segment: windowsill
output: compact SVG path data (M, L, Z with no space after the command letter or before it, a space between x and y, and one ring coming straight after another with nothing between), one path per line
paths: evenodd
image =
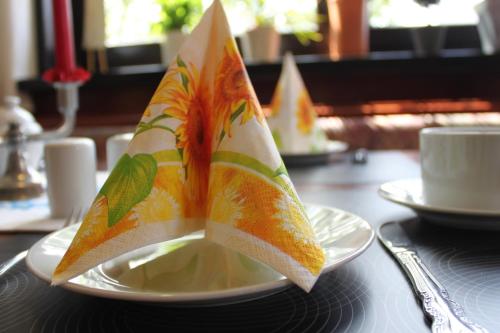
M441 57L429 58L415 58L410 51L384 52L372 52L368 58L332 61L324 55L305 55L296 57L298 65L312 99L315 103L333 107L334 113L344 116L364 116L363 106L382 101L431 101L435 100L450 101L479 100L487 102L496 107L500 101L500 55L483 55L476 49L445 50ZM92 126L99 117L99 125L127 125L134 124L148 102L165 72L165 67L159 63L150 65L114 67L108 75L97 74L80 88L80 100L79 121ZM39 79L19 82L19 89L33 98L37 118L58 119L55 94L51 86ZM261 64L247 64L247 70L261 104L269 104L281 70L281 62ZM414 111L403 110L404 114Z
M476 58L489 57L482 54L480 50L476 49L449 49L443 51L439 57L429 58L416 58L412 50L390 51L379 51L371 52L366 58L346 58L338 60L332 60L325 54L297 55L294 57L298 65L305 64L314 64L345 63L352 62L363 63L379 61L410 60L420 61L441 59L458 58ZM115 67L110 70L110 75L130 75L151 73L164 72L167 68L162 64L148 64L144 65L136 65ZM262 66L272 66L281 65L281 60L265 63L245 61L247 68Z
M326 66L325 69L333 69L352 68L356 72L360 69L385 69L390 69L394 66L402 66L406 65L410 66L427 67L428 70L438 69L439 64L445 64L460 63L466 66L478 66L493 62L497 65L500 60L500 55L483 55L479 49L449 49L443 51L439 57L425 57L421 58L415 57L413 52L409 50L393 51L381 51L371 52L366 58L347 58L339 60L332 60L326 55L296 55L295 59L299 67L317 67ZM94 74L91 80L88 84L113 83L118 76L121 81L124 77L137 78L161 75L166 71L166 67L162 64L146 64L142 65L135 65L111 67L107 74ZM263 63L251 62L246 62L247 71L251 74L263 70L279 69L281 66L281 59L280 61ZM49 88L41 79L32 79L22 81L18 84L21 90L25 90Z

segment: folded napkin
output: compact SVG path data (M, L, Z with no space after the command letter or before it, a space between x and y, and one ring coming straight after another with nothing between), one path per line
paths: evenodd
M205 229L205 238L267 264L293 281L307 291L311 289L322 269L325 259L324 252L318 244L305 212L278 153L231 33L220 0L215 0L184 44L163 78L146 109L126 152L117 163L92 205L69 248L53 274L53 284L59 284L107 260L137 248L182 236L197 230Z
M271 129L273 137L280 152L287 154L310 153L321 152L326 149L326 137L324 133L318 126L316 120L317 116L314 107L304 83L293 57L291 53L287 53L284 57L281 74L271 102L271 112L268 118L268 124Z

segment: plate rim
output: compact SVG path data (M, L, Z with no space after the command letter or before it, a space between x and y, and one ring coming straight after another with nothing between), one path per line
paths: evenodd
M219 300L229 300L240 297L246 297L250 300L279 292L294 285L292 281L285 277L283 279L247 286L223 290L200 292L159 293L160 292L112 290L99 289L69 281L59 286L65 289L86 295L104 298L129 301L161 303L170 304L187 304L195 301L198 305L207 302ZM304 204L311 207L331 210L338 214L347 214L360 220L365 228L369 231L369 236L362 246L357 248L347 256L323 269L320 275L324 273L328 273L360 256L372 244L375 237L375 233L373 228L369 222L357 215L341 209L324 205L310 204ZM43 244L51 237L69 228L76 227L73 225L53 232L43 237L30 247L25 262L30 272L42 280L51 284L51 279L38 269L33 261L32 255L32 251Z
M422 194L422 192L416 193L400 185L406 183L422 183L421 177L416 177L412 178L405 178L386 182L380 185L377 192L383 198L387 200L413 209L434 213L441 213L454 214L468 216L475 216L496 217L500 217L500 211L496 212L492 211L461 208L441 206L437 206L424 203L425 202L420 203L413 201L409 201L402 198L395 197L392 193L383 188L397 184L409 193L418 194Z
M302 153L282 153L280 152L281 157L284 158L298 158L315 157L328 156L332 154L335 154L344 152L348 150L349 146L347 142L338 140L328 140L327 142L326 149L323 151L318 152ZM328 148L328 144L337 144L343 147L336 148L334 147Z

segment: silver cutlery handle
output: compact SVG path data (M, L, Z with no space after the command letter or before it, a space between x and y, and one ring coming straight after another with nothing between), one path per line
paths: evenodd
M414 251L403 251L395 253L396 257L408 275L415 290L422 303L425 313L432 320L432 324L431 328L433 333L467 333L471 332L478 333L487 333L488 331L480 326L471 322L465 315L463 308L455 302L451 300L446 290L429 271Z

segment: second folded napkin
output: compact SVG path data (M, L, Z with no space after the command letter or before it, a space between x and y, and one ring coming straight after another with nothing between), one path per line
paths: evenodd
M271 112L268 118L268 122L274 139L280 152L284 154L303 154L323 152L326 148L326 137L322 129L318 127L317 121L317 115L315 109L293 57L290 52L284 55L282 71L271 102Z
M179 237L204 228L206 240L215 242L267 264L293 281L307 291L311 289L322 270L325 260L323 249L318 244L305 212L278 153L233 38L220 2L216 0L182 47L158 87L144 113L126 153L117 163L95 200L70 246L53 275L53 284L61 283L111 258L143 246Z

